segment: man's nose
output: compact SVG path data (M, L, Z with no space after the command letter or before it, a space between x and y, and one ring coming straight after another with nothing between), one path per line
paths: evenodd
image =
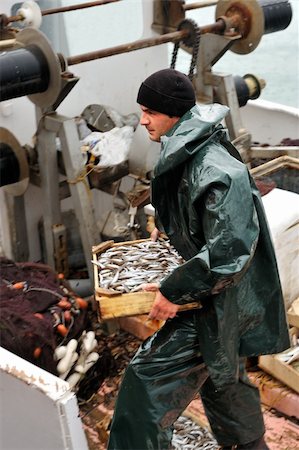
M149 123L147 115L143 112L142 111L140 118L140 124L143 125L147 125Z

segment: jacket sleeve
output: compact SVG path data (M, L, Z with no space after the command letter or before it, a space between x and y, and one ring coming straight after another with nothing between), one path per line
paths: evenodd
M227 175L212 182L207 188L204 195L194 195L192 205L194 220L200 222L204 238L204 244L196 255L177 268L161 282L160 290L165 297L176 304L182 304L220 293L221 291L238 282L248 267L256 249L259 233L258 220L250 187L249 177L247 176L235 179Z

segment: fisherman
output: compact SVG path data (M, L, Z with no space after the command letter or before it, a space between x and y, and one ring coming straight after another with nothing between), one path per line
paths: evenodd
M219 445L224 449L268 449L264 439L265 431L258 389L250 383L246 373L246 357L277 353L289 347L289 339L284 305L275 256L260 195L246 167L221 124L228 111L227 107L219 104L197 105L193 85L187 76L173 69L166 69L153 73L140 85L137 100L141 108L140 124L145 127L152 141L161 142L161 150L152 181L152 202L164 232L185 261L159 284L147 284L144 290L155 290L156 294L149 318L166 321L164 326L144 342L127 368L118 396L110 433L108 448L112 450L154 450L171 448L173 424L199 391L213 433ZM195 301L199 303L198 309L178 313L179 305Z

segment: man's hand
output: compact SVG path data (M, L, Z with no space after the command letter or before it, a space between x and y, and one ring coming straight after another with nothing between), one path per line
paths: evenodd
M163 320L164 321L170 318L174 318L179 308L179 306L172 303L167 298L163 296L159 289L159 284L155 283L149 283L141 285L142 290L150 292L156 292L155 300L154 300L152 308L149 314L149 319Z
M179 306L174 304L171 302L165 297L162 294L159 290L157 290L155 299L151 310L149 314L149 318L151 319L162 320L166 320L170 318L174 318L179 308Z
M152 241L157 241L160 235L160 230L159 232L158 228L155 227L152 232L151 231L150 237Z
M159 290L159 284L157 283L145 283L140 285L140 289L141 289L145 291L149 291L154 292Z

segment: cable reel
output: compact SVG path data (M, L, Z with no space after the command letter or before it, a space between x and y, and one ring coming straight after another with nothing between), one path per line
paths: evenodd
M252 52L258 45L263 35L274 32L284 30L290 24L292 17L292 9L289 0L219 0L216 7L215 16L216 21L222 20L225 22L227 31L236 32L241 35L241 39L236 41L233 45L230 50L235 53L240 54L246 54Z
M0 127L0 186L9 194L16 196L23 195L28 187L29 181L29 166L25 150L21 146L19 142L11 132L5 128Z
M37 30L29 27L22 30L17 34L15 47L11 50L0 53L0 71L1 75L0 92L0 101L6 100L27 95L32 102L37 106L42 108L46 108L54 104L61 90L62 79L61 81L62 64L57 54L53 51L50 43L44 34Z

